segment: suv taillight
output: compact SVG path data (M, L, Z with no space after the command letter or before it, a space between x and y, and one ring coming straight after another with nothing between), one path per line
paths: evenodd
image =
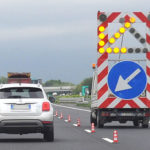
M42 107L42 111L49 111L50 109L50 103L48 102L43 102Z

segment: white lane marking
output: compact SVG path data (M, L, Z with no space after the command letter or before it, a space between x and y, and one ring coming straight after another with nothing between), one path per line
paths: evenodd
M114 141L108 138L101 138L104 140L110 143L114 143L112 142Z
M83 131L90 133L91 133L91 130L87 129L86 129Z
M65 106L54 104L53 105L60 107L62 107L70 109L78 110L82 111L91 112L90 110L82 109L71 107Z
M68 122L68 120L63 120L66 122Z
M77 124L73 124L73 126L77 127Z

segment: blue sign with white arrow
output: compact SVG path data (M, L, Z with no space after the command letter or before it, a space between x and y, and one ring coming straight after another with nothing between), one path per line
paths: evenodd
M145 72L142 67L138 64L134 62L130 61L123 61L113 66L108 75L108 85L113 94L120 98L125 99L132 99L139 96L145 89L147 84L147 80Z

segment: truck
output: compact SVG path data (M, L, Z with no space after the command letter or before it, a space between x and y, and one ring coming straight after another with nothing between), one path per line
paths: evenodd
M17 73L19 72L8 72L8 82L9 84L14 83L31 83L31 79L30 76L31 78L31 73L29 72Z
M97 63L93 65L93 75L91 95L91 107L90 122L95 124L99 128L104 128L105 123L109 123L113 121L118 121L121 123L125 123L128 121L132 121L135 127L139 127L140 125L144 128L148 128L149 124L150 112L150 12L146 13L140 12L131 12L127 13L121 12L104 12L98 11L97 16L97 36L98 40L97 45ZM113 25L114 33L109 33L113 30L108 29L112 23ZM136 24L144 24L145 25L138 29L137 28ZM123 42L126 33L128 37L125 44ZM146 33L141 33L145 29ZM129 39L131 35L133 39ZM142 30L139 33L139 29Z

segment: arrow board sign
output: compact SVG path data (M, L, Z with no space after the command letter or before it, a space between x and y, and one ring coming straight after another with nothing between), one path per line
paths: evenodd
M113 66L108 75L108 84L109 88L112 92L115 95L120 98L125 99L132 99L138 97L145 89L147 84L147 80L145 72L141 66L134 62L130 61L123 61Z

